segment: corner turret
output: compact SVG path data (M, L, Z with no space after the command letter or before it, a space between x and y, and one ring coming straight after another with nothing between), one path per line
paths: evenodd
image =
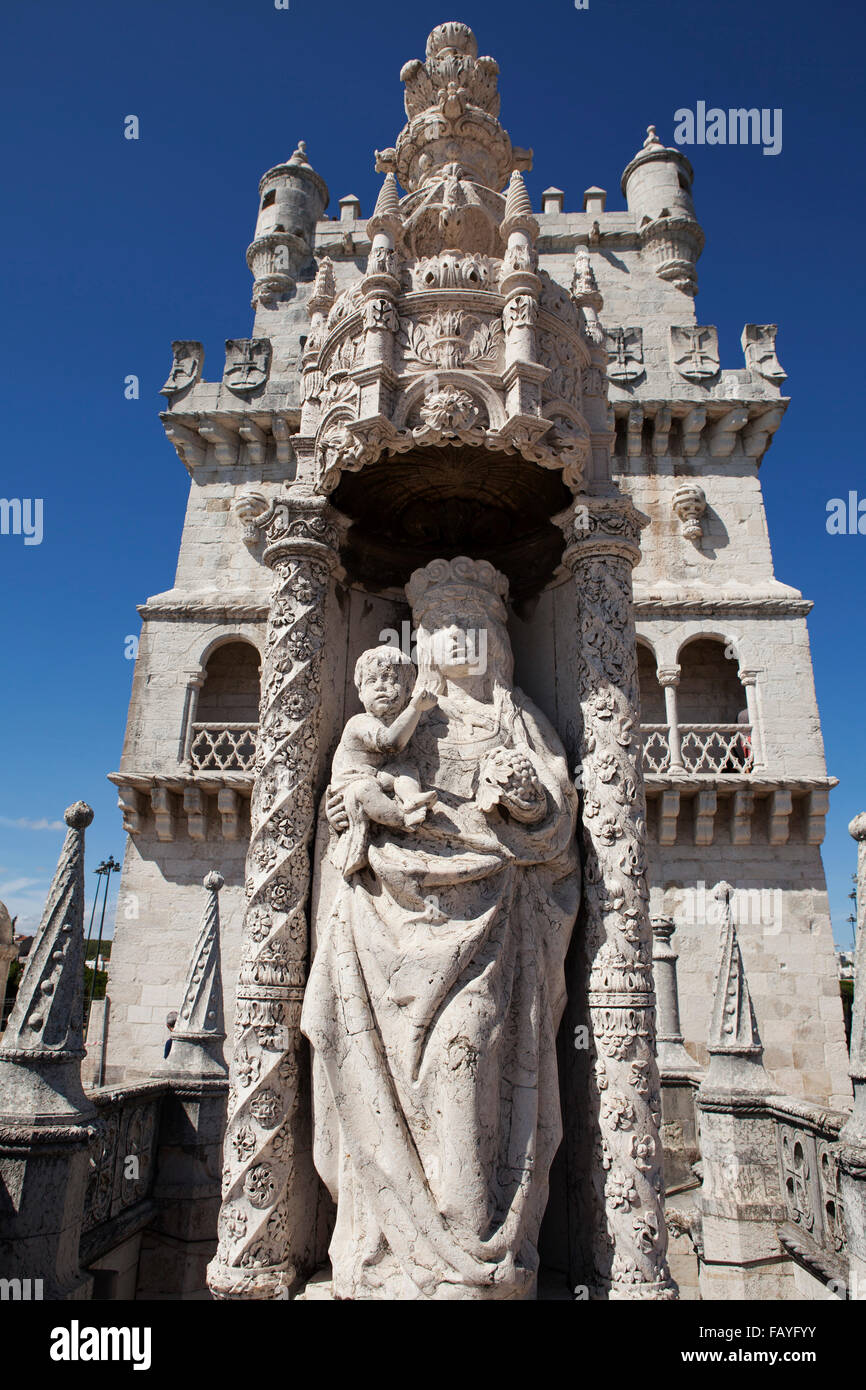
M308 162L305 142L301 140L290 159L265 173L259 184L260 203L254 239L247 252L247 262L254 277L252 305L262 302L266 305L293 292L300 270L312 259L316 225L328 204L329 193L325 183Z
M622 176L622 190L637 227L641 248L647 252L659 277L673 284L684 293L695 296L698 290L696 264L704 245L704 234L697 220L691 192L694 174L690 162L678 149L663 146L657 135L655 126L650 125L642 148L629 163Z

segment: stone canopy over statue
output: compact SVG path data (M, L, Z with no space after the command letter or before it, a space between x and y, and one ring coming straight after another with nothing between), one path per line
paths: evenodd
M555 1038L565 999L563 963L580 899L575 831L577 801L558 736L542 713L512 684L513 660L505 623L506 580L487 561L437 560L413 574L407 590L417 631L418 674L397 648L379 648L357 662L368 714L351 718L336 755L328 800L329 828L319 838L315 953L301 1023L314 1049L314 1161L338 1208L331 1252L334 1295L339 1298L521 1298L534 1293L539 1226L546 1206L549 1169L561 1136ZM415 729L393 756L385 736L402 721ZM375 750L352 769L361 726Z

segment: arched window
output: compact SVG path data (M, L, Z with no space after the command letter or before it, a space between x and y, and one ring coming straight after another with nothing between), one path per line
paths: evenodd
M189 742L189 756L192 767L203 770L248 771L253 767L259 712L260 678L260 658L257 649L245 640L234 640L218 646L208 657Z
M637 647L641 718L641 725L665 724L666 719L664 695L657 678L657 665L655 656L651 648L639 640Z
M680 676L677 692L678 721L683 764L688 772L742 773L751 771L754 763L752 734L746 692L740 680L737 660L732 647L722 639L702 636L686 643L679 654Z
M638 669L644 770L656 773L667 771L670 761L666 707L663 691L658 681L656 657L651 648L639 640L637 646Z

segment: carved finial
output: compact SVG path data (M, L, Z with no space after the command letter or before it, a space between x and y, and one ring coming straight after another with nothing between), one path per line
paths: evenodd
M402 220L399 205L399 195L396 178L393 172L389 171L386 175L379 193L373 213L367 224L367 233L371 241L377 233L386 232L394 241L398 238L402 225Z
M311 167L307 155L307 150L306 141L300 140L288 163L292 165L301 165Z
M711 1060L705 1084L710 1090L715 1086L737 1089L768 1089L769 1083L763 1065L763 1049L747 982L732 910L733 888L722 881L713 892L721 907L720 954L715 978L713 1003L707 1047Z
M582 311L583 331L590 342L601 347L604 342L604 331L598 319L599 312L603 306L603 297L599 290L587 247L579 246L575 253L571 290L572 298Z
M92 823L94 815L92 808L83 801L78 801L67 808L64 814L64 820L71 829L84 830Z
M502 235L505 239L514 230L521 229L538 236L538 224L533 215L531 204L522 174L516 169L511 174L506 196L504 215L500 227Z
M646 149L657 146L662 149L662 143L657 134L655 125L652 124L647 127L647 135L643 143L643 148Z
M4 1108L20 1116L30 1115L39 1121L88 1112L90 1108L81 1086L80 1067L84 1052L83 1021L84 999L84 832L93 820L93 810L81 800L68 808L64 816L68 829L39 927L0 1048L0 1087Z
M376 172L381 173L393 173L396 168L396 161L397 157L396 150L393 146L382 150L374 150L375 159L374 166Z
M320 261L312 292L307 305L308 312L311 318L318 314L326 317L336 298L336 282L333 264L330 258L326 256Z
M225 1035L221 971L219 893L224 884L223 876L214 870L204 877L203 884L208 893L199 933L192 955L167 1063L169 1071L222 1077L228 1074L222 1048Z
M388 172L384 180L375 205L373 217L381 217L399 215L399 196L394 172Z
M575 253L572 286L572 292L575 296L588 293L596 293L598 289L597 282L588 251L585 247L578 247Z

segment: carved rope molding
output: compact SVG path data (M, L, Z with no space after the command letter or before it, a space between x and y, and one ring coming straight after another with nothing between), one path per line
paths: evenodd
M595 1231L596 1293L618 1299L677 1297L669 1271L663 1204L660 1083L655 1053L655 1002L652 978L652 937L648 908L645 801L642 777L636 652L630 571L638 559L640 526L646 521L627 500L578 499L574 529L564 559L574 576L579 620L578 683L583 720L578 742L583 781L584 902L582 920L590 968L589 1013L595 1057L597 1124Z
M301 497L276 506L253 500L242 515L247 524L257 515L265 538L264 560L276 572L263 661L259 732L246 877L247 904L237 998L234 1051L231 1069L218 1252L209 1269L209 1287L216 1298L270 1299L291 1287L307 1258L316 1197L299 1026L306 971L307 942L306 905L310 882L309 844L314 824L313 783L317 769L325 605L330 575L337 568L339 533L334 514L322 501Z

